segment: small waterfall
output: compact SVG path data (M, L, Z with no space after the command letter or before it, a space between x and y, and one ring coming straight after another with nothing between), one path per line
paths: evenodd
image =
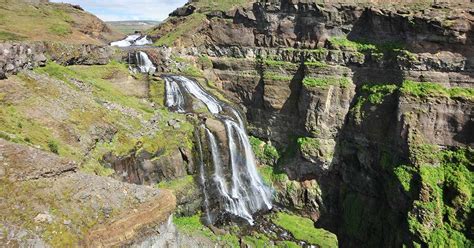
M253 226L253 214L260 210L268 210L272 208L271 197L271 191L263 182L257 171L254 155L251 148L243 120L238 112L230 106L218 100L194 81L182 76L165 76L166 86L166 105L172 110L185 112L185 100L184 93L205 104L210 113L220 122L225 129L228 144L228 148L219 146L218 139L208 126L201 127L208 139L208 145L211 155L212 169L203 162L200 171L200 175L205 197L205 206L208 216L208 220L212 220L208 206L212 206L214 212L215 206L221 208L220 210L242 218ZM229 155L228 160L224 160L223 152ZM214 197L210 197L207 191L212 192ZM202 149L200 143L198 148Z
M154 74L156 70L156 68L151 61L148 56L145 52L140 51L135 53L135 57L137 68L138 66L139 71L143 73Z
M209 198L207 190L206 181L206 177L204 167L205 167L201 141L199 135L198 136L196 131L196 138L198 146L199 159L200 175L200 181L201 185L203 188L204 198L204 202L205 216L207 224L211 224L212 222L212 218L210 214L209 207Z
M111 42L110 45L112 46L121 47L140 46L148 45L153 43L152 41L148 39L146 35L142 37L140 34L134 34L128 36L124 39L119 41Z
M151 40L147 39L147 38L146 34L145 36L139 39L137 39L133 45L136 46L140 46L149 45L153 43Z
M176 81L172 80L169 78L165 78L166 104L165 102L166 106L174 111L181 113L185 112L184 107L185 109L184 102L184 98L180 88L176 82Z

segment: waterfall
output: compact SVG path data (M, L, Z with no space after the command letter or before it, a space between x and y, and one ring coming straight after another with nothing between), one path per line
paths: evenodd
M199 135L198 136L196 131L196 137L198 149L199 157L200 177L200 181L202 188L203 186L204 200L204 204L205 214L206 212L205 218L207 223L205 224L210 224L212 223L212 219L209 210L209 197L207 191L206 181L206 177L204 167L205 167L201 141Z
M219 100L207 92L196 82L183 76L166 76L166 106L172 110L186 112L186 100L196 100L203 103L216 120L220 122L224 128L228 147L220 146L219 140L208 126L201 127L207 137L212 166L207 166L203 161L200 171L201 182L203 186L207 214L210 215L208 206L215 206L221 208L219 210L241 218L253 226L254 220L252 215L260 210L268 210L272 208L271 197L271 191L263 182L257 171L255 159L246 132L244 122L238 111ZM202 149L200 141L197 148ZM214 220L209 215L207 220ZM227 160L224 154L229 155Z
M139 70L143 73L153 74L156 70L156 68L151 61L148 56L145 52L140 51L135 53L136 65L137 65Z
M153 43L152 41L148 39L146 35L142 37L140 34L135 34L127 36L125 39L119 41L111 42L110 44L111 46L122 47L137 46L141 46L148 45Z

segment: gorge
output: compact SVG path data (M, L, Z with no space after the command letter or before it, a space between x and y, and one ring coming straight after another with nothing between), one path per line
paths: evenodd
M16 28L8 21L0 22L0 214L0 243L10 247L109 247L113 246L136 247L472 247L473 230L474 62L474 10L472 1L334 1L273 0L251 1L190 1L152 29L139 33L118 35L99 20L75 6L23 0L1 3L0 16L9 16L21 10L28 14L17 17L47 20L36 28L45 30L41 36L22 26ZM47 25L62 27L63 33Z

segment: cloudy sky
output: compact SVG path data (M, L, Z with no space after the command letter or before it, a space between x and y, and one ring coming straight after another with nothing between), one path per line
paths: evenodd
M96 15L103 20L107 21L128 20L164 20L171 11L181 6L188 1L186 0L103 0L105 1L97 0L50 0L53 2L64 2L81 5L86 10Z

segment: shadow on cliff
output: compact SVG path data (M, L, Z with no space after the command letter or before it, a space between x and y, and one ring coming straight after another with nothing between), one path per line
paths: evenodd
M361 89L361 81L355 82L358 86L350 107L351 111L345 116L345 123L341 129L337 138L334 158L332 162L331 181L327 184L321 186L324 201L328 207L337 206L324 211L316 224L319 227L327 228L338 235L340 247L398 247L410 239L407 220L407 214L413 201L409 192L404 192L402 183L395 176L393 170L397 166L405 163L408 156L399 144L405 142L397 133L398 92L384 98L382 103L375 105L367 103L362 105L360 111L360 122L356 121L356 113L353 109L360 97L364 97ZM374 76L373 80L384 75L382 71L366 72L354 67L354 79ZM394 75L390 75L395 79L400 78L397 72L393 71ZM416 190L417 185L413 185L415 180L412 180L411 189ZM334 181L340 182L335 186Z

